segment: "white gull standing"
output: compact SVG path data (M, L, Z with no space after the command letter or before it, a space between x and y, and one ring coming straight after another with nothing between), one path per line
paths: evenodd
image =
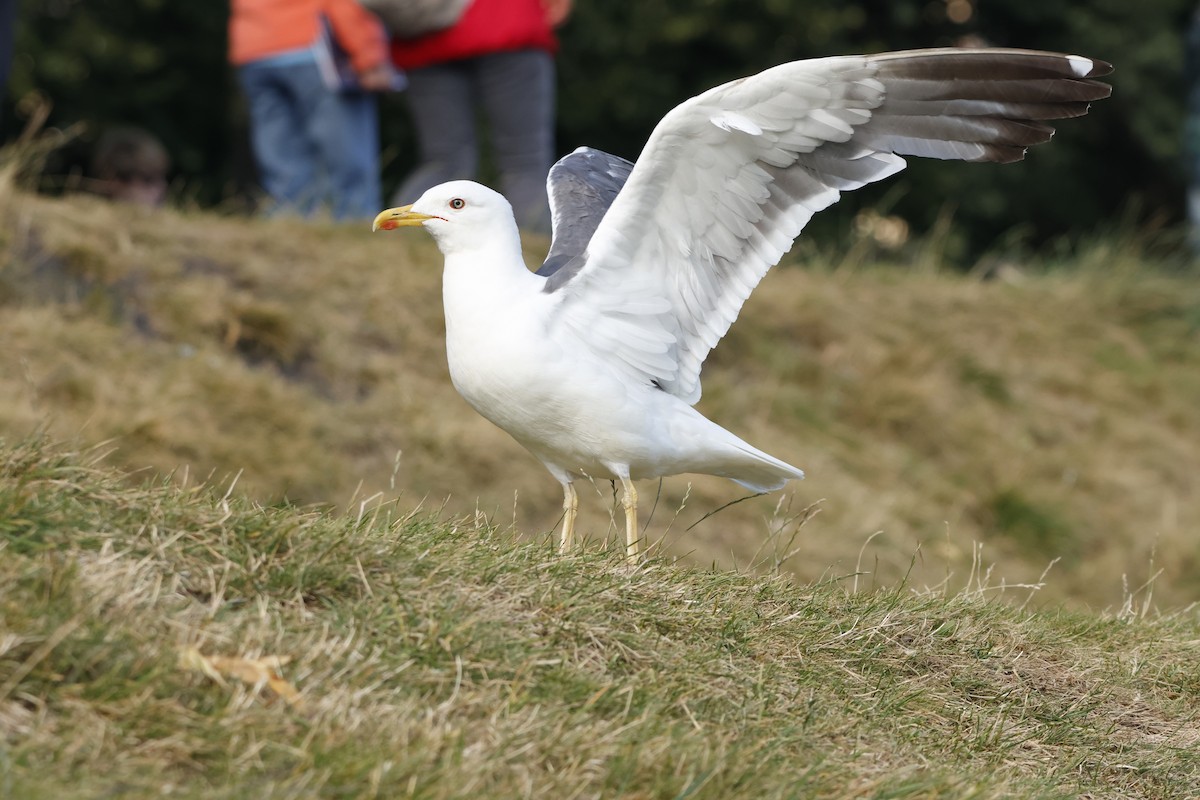
M472 407L529 449L564 487L564 517L559 549L572 548L578 502L573 482L582 477L621 481L628 559L636 561L640 551L635 480L684 473L724 476L755 492L773 491L803 472L749 444L697 412L702 364L762 277L787 252L812 215L837 201L840 195L903 170L905 155L972 161L1013 162L1054 133L1045 120L1080 116L1112 87L1090 79L1110 73L1110 64L1078 56L1008 49L935 49L797 61L716 87L676 107L656 126L636 164L584 147L558 161L548 176L554 233L548 258L535 274L526 267L511 207L501 195L472 181L455 181L431 188L410 206L384 210L374 220L374 229L421 225L432 235L445 258L443 286L449 370L454 386Z

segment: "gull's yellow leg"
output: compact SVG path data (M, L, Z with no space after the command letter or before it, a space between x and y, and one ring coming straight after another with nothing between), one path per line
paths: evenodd
M578 508L578 498L572 483L563 483L564 499L563 503L564 515L563 525L560 540L559 553L563 554L569 551L575 544L574 530Z
M632 481L627 477L622 477L621 480L624 492L623 503L626 519L626 553L627 561L631 564L636 564L639 560L641 541L638 534L637 525L637 509L638 497L636 489Z

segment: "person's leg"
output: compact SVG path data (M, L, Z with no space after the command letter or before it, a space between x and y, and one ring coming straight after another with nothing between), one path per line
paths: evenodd
M543 50L522 50L488 55L473 60L481 92L481 101L487 117L495 160L500 176L501 190L512 205L519 226L524 230L549 234L550 216L545 183L554 155L555 78L553 58Z
M475 98L468 70L460 64L452 63L410 70L407 74L409 82L406 93L417 136L420 160L415 170L403 181L394 198L396 204L411 203L432 186L455 179L473 179L476 175L478 156L475 131L476 127Z
M275 66L250 63L238 69L239 80L246 98L250 120L251 143L263 188L276 204L274 211L297 211L305 213L311 210L315 199L315 174L312 148L304 132L300 105L292 73L295 65Z
M332 193L332 208L334 219L372 219L381 208L377 103L375 94L362 92L338 93L337 100L338 114L330 117L323 126L329 137L324 162L327 166ZM340 127L332 124L340 117Z
M301 65L290 73L291 85L296 95L301 125L295 135L304 137L312 150L314 166L314 182L309 188L313 211L326 203L336 219L373 216L379 209L378 141L373 97L345 94L328 87L315 60Z

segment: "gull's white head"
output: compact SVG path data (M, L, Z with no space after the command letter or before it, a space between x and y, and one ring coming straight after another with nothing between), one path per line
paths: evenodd
M519 238L511 206L501 194L473 181L461 180L446 183L430 188L415 202L410 205L385 210L375 217L372 230L387 230L408 226L421 226L431 234L444 254L483 246L497 238Z

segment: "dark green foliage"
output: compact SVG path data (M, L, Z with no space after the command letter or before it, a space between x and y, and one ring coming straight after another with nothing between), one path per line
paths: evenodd
M246 166L231 156L239 149L232 74L226 65L227 2L182 3L148 0L98 4L74 0L27 0L20 9L15 58L0 128L0 138L9 139L43 100L51 104L49 125L64 128L82 122L87 127L49 168L61 175L84 172L95 138L111 125L135 125L146 129L162 140L171 155L175 172L186 181L187 194L205 203L222 199L236 170Z

